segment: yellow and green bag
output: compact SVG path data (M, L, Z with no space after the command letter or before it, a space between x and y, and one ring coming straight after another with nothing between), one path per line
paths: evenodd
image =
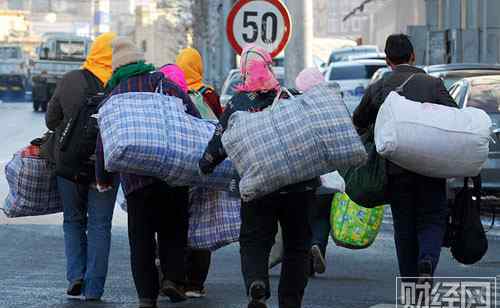
M330 219L332 228L331 235L335 243L339 246L351 249L361 249L369 247L373 243L379 232L382 222L384 214L384 206L372 208L365 208L360 206L351 200L347 194L343 193L336 193L333 198Z

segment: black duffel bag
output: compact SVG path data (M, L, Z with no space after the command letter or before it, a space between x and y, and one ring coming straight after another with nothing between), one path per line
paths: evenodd
M96 140L99 132L97 120L98 107L106 96L102 87L96 77L92 75L89 71L83 70L87 85L85 92L84 101L74 115L67 120L61 128L56 140L57 157L56 162L56 174L71 181L82 184L88 184L95 181L95 158Z
M488 250L488 242L485 231L483 227L480 214L481 196L481 176L472 178L473 187L468 186L470 178L464 178L464 186L457 194L453 203L450 208L449 222L448 222L446 238L445 239L453 257L460 263L468 265L473 264L481 260Z

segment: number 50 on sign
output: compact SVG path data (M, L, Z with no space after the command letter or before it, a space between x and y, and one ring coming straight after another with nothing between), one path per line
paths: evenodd
M279 54L286 46L291 36L291 17L285 5L279 0L240 0L234 6L228 16L226 28L229 42L238 54L241 54L242 50L245 45L252 44L262 47L269 51L273 57Z

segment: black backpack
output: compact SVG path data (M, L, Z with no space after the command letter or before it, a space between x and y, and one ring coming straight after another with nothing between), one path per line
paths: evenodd
M103 88L96 78L88 70L83 70L87 86L86 85L84 100L81 106L73 116L67 120L56 140L56 148L59 152L56 162L56 174L74 182L82 184L88 184L95 181L95 170L94 163L95 159L91 159L95 154L97 136L99 131L97 120L98 107L106 96Z
M469 178L464 178L464 186L457 194L453 203L450 208L450 213L445 240L451 251L452 256L460 263L468 265L473 264L481 260L488 250L488 241L481 220L480 212L481 196L481 179L479 175L478 177L472 178L473 182L473 188L469 187Z

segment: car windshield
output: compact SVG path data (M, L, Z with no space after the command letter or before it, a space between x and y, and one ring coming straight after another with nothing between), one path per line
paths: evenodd
M85 43L82 41L58 41L57 44L57 55L61 58L75 58L84 59L85 57Z
M377 53L377 49L374 47L366 47L364 48L356 48L351 50L337 51L333 51L330 57L329 62L330 63L334 62L338 62L347 60L349 56L356 56L360 55Z
M19 48L13 47L4 47L0 48L0 59L17 59L21 58L21 54Z
M341 80L364 79L370 79L377 70L386 66L384 65L354 65L350 66L332 67L329 77L329 80Z
M500 113L500 75L495 78L483 78L476 82L473 82L471 87L469 99L467 101L467 107L475 107L483 110L489 113Z

